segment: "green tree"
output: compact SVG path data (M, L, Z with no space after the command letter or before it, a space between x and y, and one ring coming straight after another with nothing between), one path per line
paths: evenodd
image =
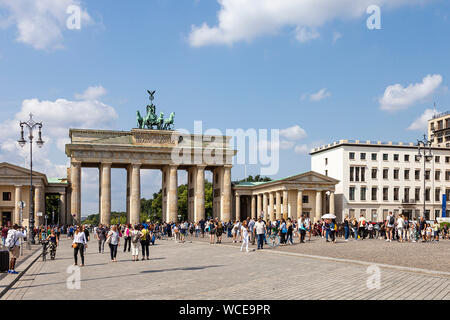
M47 217L47 223L50 224L58 224L59 210L59 196L57 195L47 195L45 199L45 214Z

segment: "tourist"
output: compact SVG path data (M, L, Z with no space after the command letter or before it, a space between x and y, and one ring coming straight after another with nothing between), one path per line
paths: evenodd
M104 253L104 247L106 239L106 231L103 225L100 224L96 231L96 237L98 241L99 253Z
M13 229L8 230L8 232L5 240L5 244L9 251L10 256L9 267L8 273L13 274L17 274L19 273L15 271L16 260L20 258L20 238L24 238L25 236L23 232L21 227L20 230L18 224L14 224L12 228Z
M430 224L428 223L427 222L425 231L426 233L426 241L430 241L432 240L432 236L433 230Z
M118 227L115 225L113 225L107 235L107 237L106 244L107 242L110 248L111 261L113 262L117 262L117 258L116 260L118 246L120 245L120 234L118 231Z
M250 239L252 245L256 244L255 243L255 236L253 230L254 232L255 220L253 218L249 220L248 225L250 235L251 239L251 241Z
M84 224L82 227L83 232L85 233L86 241L87 242L89 242L90 238L90 234L87 227ZM86 251L87 246L84 247L85 253Z
M84 265L84 247L87 246L87 242L85 234L82 230L80 226L78 226L74 234L73 239L72 247L74 248L74 265L77 265L78 252L80 253L81 261L81 267L85 266Z
M208 224L207 229L210 236L210 244L214 244L215 230L215 225L213 220L211 219Z
M1 231L2 243L3 246L5 246L5 242L7 237L8 232L8 228L5 226L1 227L0 226Z
M140 228L141 235L140 240L142 252L142 260L146 260L144 259L150 260L149 255L149 249L150 235L148 229L147 229L142 226Z
M419 225L419 231L422 238L422 242L425 242L426 240L426 232L427 224L423 216L420 218Z
M448 223L444 223L443 230L442 239L449 239L449 227Z
M404 242L403 233L405 225L405 221L402 214L400 214L397 220L397 229L398 237L400 242Z
M280 228L280 233L279 231L280 237L280 244L284 244L286 243L287 229L287 225L285 220L283 219L281 219Z
M217 241L215 242L220 244L222 239L223 229L224 228L222 222L220 221L218 221L216 227L216 234L217 240Z
M354 240L357 240L358 238L358 223L355 217L353 217L351 221L352 230L353 232Z
M136 224L132 229L131 227L130 236L130 243L132 258L133 260L131 261L138 261L139 259L139 243L141 236L141 231L140 233L139 228Z
M359 219L358 222L358 235L361 240L364 240L365 238L365 233L366 225L367 223L365 218L363 214L361 214Z
M293 224L291 218L288 218L286 225L287 231L286 235L287 235L286 243L288 244L289 242L292 246L294 244L293 241L293 231L294 229Z
M49 247L51 260L54 260L56 255L56 249L59 243L58 237L57 236L54 230L51 230L51 234L45 239L48 241L49 241Z
M344 222L343 221L344 229L344 235L345 241L348 241L350 231L349 231L350 226L350 222L349 217L348 215L345 215Z
M302 215L300 219L298 221L298 227L299 239L300 243L305 243L305 237L307 228L306 224L306 220L304 215Z
M263 249L263 245L265 240L265 224L262 219L260 216L255 224L254 233L256 234L257 242L257 249Z
M246 252L249 252L248 246L249 244L249 232L246 219L244 220L241 227L242 241L242 243L240 251L242 252L245 246Z
M124 251L122 252L126 252L128 247L128 252L130 252L131 248L131 229L132 229L130 224L128 224L125 229L123 234L124 236Z
M440 228L439 224L437 220L435 220L434 223L433 229L434 237L434 241L439 241L439 238Z
M200 223L196 223L195 226L195 237L198 238L200 231L201 233L201 228Z
M393 231L395 226L395 218L391 211L386 218L386 227L387 237L386 241L388 242L392 242L393 235Z

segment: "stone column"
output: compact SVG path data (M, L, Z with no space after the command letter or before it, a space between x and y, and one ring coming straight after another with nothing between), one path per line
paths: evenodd
M165 222L169 222L167 214L167 183L168 179L167 172L167 167L163 167L161 170L162 176L162 221Z
M131 169L131 181L130 204L130 222L132 225L139 224L140 222L141 205L140 200L141 199L140 192L141 194L140 185L140 164L132 164Z
M283 211L283 218L286 219L289 217L288 202L288 190L284 190L283 193L283 205L282 203Z
M131 165L128 165L126 169L127 175L126 194L126 207L127 223L130 224L130 206L131 188Z
M321 218L322 214L322 191L317 191L316 194L316 205L315 220L317 221Z
M276 219L281 219L281 207L282 209L281 202L281 191L277 191L276 194Z
M240 196L239 194L236 194L235 198L236 204L236 221L237 221L241 219L240 214L240 209L241 205Z
M19 186L15 186L15 204L14 202L15 208L14 213L14 217L12 220L14 224L16 224L21 225L20 216L20 212L21 210L18 204L22 199L22 186L18 185Z
M298 190L297 197L297 218L300 219L303 213L302 209L303 201L303 195L302 190Z
M75 217L77 225L81 222L81 162L73 161L71 163L71 167L70 171L71 175L71 211L72 219Z
M256 219L257 218L256 207L256 196L252 195L251 198L251 217L252 219Z
M67 223L66 214L66 193L60 193L59 208L59 225L61 226L66 224Z
M271 192L269 194L269 205L268 214L271 220L274 220L275 216L274 215L274 194L275 193Z
M174 222L178 222L178 197L177 193L178 185L177 166L172 166L172 164L169 168L169 177L167 197L168 220Z
M195 194L195 198L194 202L195 206L195 222L197 222L201 220L206 218L205 215L205 189L204 185L205 177L204 169L205 171L205 166L197 166L196 183Z
M36 224L37 226L41 226L45 224L45 196L43 186L35 186L35 201L34 199L35 205L35 212ZM41 217L37 217L37 212L42 212L42 216Z
M330 209L330 213L335 214L335 195L334 191L330 191L329 204Z
M102 163L100 168L101 172L101 200L100 223L103 225L111 225L111 167L112 163Z
M262 209L262 194L258 194L256 195L257 199L257 218L260 217Z
M232 210L231 205L232 205L231 180L231 170L232 166L226 164L223 168L223 177L222 198L221 205L222 209L221 216L220 216L222 221L227 221L231 220L231 214Z
M270 219L272 218L268 216L268 197L267 193L264 193L263 196L263 206L264 218L265 220Z

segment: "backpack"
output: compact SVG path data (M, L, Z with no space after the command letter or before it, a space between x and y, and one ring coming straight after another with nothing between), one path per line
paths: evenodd
M5 245L11 252L14 249L16 241L17 241L16 233L15 231L13 236L7 236L6 240L5 241Z
M390 216L389 220L389 224L392 225L395 223L395 220L393 216Z
M138 232L136 233L132 236L132 239L131 239L133 243L137 243L139 241L140 237L140 233Z

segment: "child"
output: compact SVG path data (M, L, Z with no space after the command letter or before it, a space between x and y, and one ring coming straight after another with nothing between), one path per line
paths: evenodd
M426 231L426 237L427 241L431 241L432 229L430 225L431 224L427 224Z

